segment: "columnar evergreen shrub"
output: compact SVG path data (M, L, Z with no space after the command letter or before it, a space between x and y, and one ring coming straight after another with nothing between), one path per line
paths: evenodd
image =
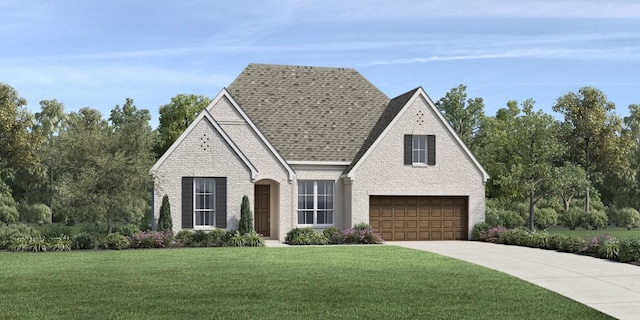
M241 210L241 215L238 230L241 235L248 234L253 231L253 220L248 197L246 195L242 197Z
M159 215L158 224L158 230L160 231L164 231L169 230L171 233L172 227L172 220L171 216L169 199L166 193L163 197Z

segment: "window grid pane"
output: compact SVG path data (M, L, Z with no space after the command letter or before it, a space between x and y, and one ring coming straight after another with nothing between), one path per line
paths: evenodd
M194 178L194 208L195 226L215 226L215 178Z

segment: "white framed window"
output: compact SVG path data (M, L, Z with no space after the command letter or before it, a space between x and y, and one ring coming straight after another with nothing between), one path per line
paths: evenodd
M207 229L215 227L215 218L216 214L215 209L215 178L193 178L194 189L194 229Z
M334 181L298 181L298 225L333 225L334 201Z
M412 164L422 164L427 165L427 137L423 135L413 135L412 142Z

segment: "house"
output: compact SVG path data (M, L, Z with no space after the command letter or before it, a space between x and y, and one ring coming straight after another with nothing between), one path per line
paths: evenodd
M253 207L255 230L266 238L283 241L287 232L296 227L324 228L334 225L342 231L364 221L377 229L385 240L434 240L469 239L472 225L484 221L486 172L439 112L423 89L418 87L391 100L354 69L256 64L250 64L227 88L223 89L150 170L155 177L154 198L154 217L158 217L162 197L166 194L170 201L174 232L184 229L209 230L216 228L238 229L242 196L247 195Z

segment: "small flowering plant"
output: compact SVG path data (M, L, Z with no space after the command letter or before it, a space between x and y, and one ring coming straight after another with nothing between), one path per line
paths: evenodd
M481 231L480 234L480 240L488 242L497 243L499 239L501 233L507 231L507 228L500 226L489 229L489 230L485 231Z
M352 228L342 231L343 237L343 243L348 244L377 244L382 243L382 239L376 230L372 228L366 223L356 225Z
M592 237L586 238L586 242L584 246L581 251L592 255L597 255L600 248L606 244L615 242L616 238L609 235L606 233L602 235L597 235Z
M131 238L131 248L162 248L167 247L170 245L173 238L170 231L144 231L134 234Z

